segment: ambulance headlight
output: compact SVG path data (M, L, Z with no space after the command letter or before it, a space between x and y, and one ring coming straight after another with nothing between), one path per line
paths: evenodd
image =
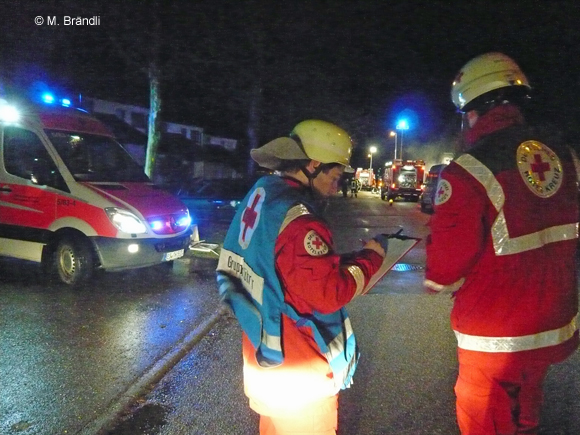
M142 221L134 214L126 210L114 207L105 208L105 212L106 212L113 225L123 232L133 234L139 234L146 233L146 227Z
M0 100L0 120L9 123L13 123L18 121L20 116L19 112L14 106L10 105L3 100Z

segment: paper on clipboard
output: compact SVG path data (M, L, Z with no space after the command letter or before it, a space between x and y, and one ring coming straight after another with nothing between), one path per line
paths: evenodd
M389 238L388 245L387 255L386 255L380 268L371 278L363 292L364 295L371 290L377 282L381 280L388 271L392 269L393 266L417 244L422 240L420 238L416 238L404 236L398 239L395 235L393 238Z

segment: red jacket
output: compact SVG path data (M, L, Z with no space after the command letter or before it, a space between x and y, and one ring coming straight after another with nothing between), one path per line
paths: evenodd
M578 237L578 194L577 175L570 150L536 136L520 123L522 117L514 106L501 106L493 109L478 120L468 138L475 142L472 149L452 162L441 174L435 201L435 212L430 221L431 233L427 240L426 286L432 291L452 291L455 300L450 320L461 350L526 357L532 351L535 358L546 358L555 362L567 357L578 345L578 333L575 321L578 309L575 257Z
M316 215L308 214L293 219L279 235L276 242L276 270L283 287L286 301L302 314L335 312L346 305L356 296L361 294L372 275L380 268L382 257L373 250L364 249L351 255L339 255L334 251L332 235L326 223ZM244 374L245 391L254 410L265 415L283 414L286 410L334 396L338 392L332 377L332 371L324 355L320 352L309 327L299 326L284 315L282 340L284 351L284 361L279 367L263 368L256 363L254 347L244 333L243 340Z

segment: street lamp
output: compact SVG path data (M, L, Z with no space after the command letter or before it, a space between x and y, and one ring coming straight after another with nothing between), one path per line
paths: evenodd
M396 128L397 130L401 130L401 135L400 146L401 150L400 155L401 161L403 156L402 154L404 131L409 129L409 127L408 123L406 119L401 119L403 120L398 121Z
M374 146L371 146L369 150L370 152L370 154L368 154L368 157L370 157L370 161L369 170L372 171L372 156L377 150L378 149Z
M397 133L394 131L390 131L389 134L390 137L394 137L395 141L394 154L394 160L398 159L397 158Z

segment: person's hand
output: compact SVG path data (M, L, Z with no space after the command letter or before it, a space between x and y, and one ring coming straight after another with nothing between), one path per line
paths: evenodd
M389 234L378 234L373 237L373 240L380 244L383 249L385 253L385 256L388 250L389 238L392 236Z
M363 249L370 249L376 252L384 258L386 255L386 249L385 249L388 243L387 243L384 248L381 243L380 243L375 239L371 239L364 244Z

